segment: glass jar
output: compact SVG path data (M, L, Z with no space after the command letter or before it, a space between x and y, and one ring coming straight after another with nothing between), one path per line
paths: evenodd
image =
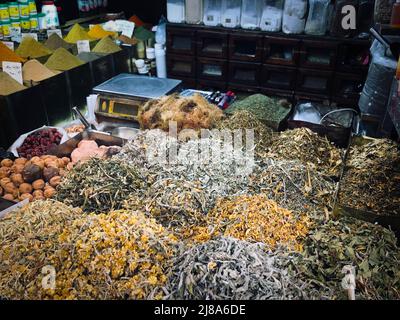
M254 29L259 28L260 24L262 5L263 1L261 0L243 0L242 3L241 25L242 28L247 29Z
M36 14L31 14L30 17L30 24L31 30L39 30L39 26L38 15Z
M28 18L23 17L22 19L21 17L21 29L24 30L30 30L31 28L30 20L29 16Z
M42 14L43 12L46 16L46 27L49 28L55 28L59 27L60 23L59 24L58 12L56 7L54 3L54 1L44 1L43 3L42 10Z
M203 6L204 10L203 23L208 26L217 26L221 24L222 4L222 0L204 0Z
M183 0L167 0L167 18L169 22L174 23L183 23L185 19L185 1Z
M282 25L282 31L287 34L300 34L304 31L307 14L307 0L286 0L284 7Z
M232 28L238 27L240 26L242 2L241 0L223 0L222 3L222 18L221 16L222 21L221 21L223 26L225 27Z
M19 18L20 16L19 10L19 6L18 2L10 2L8 5L10 18Z
M309 0L309 11L307 20L305 28L305 33L311 35L323 35L326 33L328 21L328 12L329 8L330 0Z
M7 4L0 4L0 20L2 21L6 21L10 19L9 11L8 6Z
M281 30L283 13L284 0L265 0L264 3L260 25L261 30L265 31L274 32L278 32Z
M202 22L203 14L203 2L200 0L186 0L185 3L185 19L186 23L193 24L199 24Z

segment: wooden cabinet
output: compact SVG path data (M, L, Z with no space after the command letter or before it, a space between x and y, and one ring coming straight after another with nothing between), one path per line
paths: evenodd
M196 43L195 39L196 35L196 31L191 28L185 28L177 27L175 28L168 28L167 39L167 47L168 53L175 54L179 54L196 55Z
M228 51L228 34L224 32L204 31L197 31L197 50L198 56L203 57L209 57L214 58L227 59Z
M296 39L285 39L274 37L264 37L264 62L268 64L282 65L291 66L297 66L299 59L300 41Z
M320 41L304 40L301 45L300 54L300 67L314 68L323 69L334 70L336 64L337 48L337 42L326 42Z
M196 64L195 59L193 56L183 55L168 55L167 61L167 65L168 75L174 77L174 76L179 77L192 77L196 72Z
M232 62L231 62L229 64L229 75L228 82L232 84L242 84L252 86L259 86L260 78L261 64L257 63Z
M296 68L285 67L270 65L263 65L262 69L261 80L261 87L266 88L273 88L287 90L294 90L296 83L296 75L297 73Z
M314 95L318 95L329 98L331 94L333 81L333 72L309 69L299 69L297 76L297 82L296 91L303 95L304 95L308 92Z
M229 39L229 60L235 60L249 62L261 62L262 58L263 50L263 36L252 33L247 33L245 32L241 33L239 32L230 34Z
M227 78L227 68L228 62L225 60L216 59L202 58L197 58L197 74L199 79L207 80L220 81L225 82Z

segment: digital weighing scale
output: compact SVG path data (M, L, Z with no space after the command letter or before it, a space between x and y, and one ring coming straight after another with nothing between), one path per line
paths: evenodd
M177 91L180 86L182 81L173 79L167 79L142 76L131 74L121 74L92 89L94 94L98 94L97 103L95 111L96 116L99 123L105 121L110 121L122 123L130 122L137 122L137 116L141 108L148 100L159 98Z

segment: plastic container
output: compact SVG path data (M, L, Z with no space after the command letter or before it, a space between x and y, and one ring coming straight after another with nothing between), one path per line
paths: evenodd
M21 18L24 18L29 17L30 12L29 7L29 5L27 1L25 2L20 2L19 5L19 13Z
M8 5L9 12L10 18L18 18L20 17L19 6L18 2L10 2Z
M37 13L37 9L36 2L33 0L29 0L29 2L28 2L30 14L35 13Z
M10 32L11 25L11 21L9 20L7 21L5 21L1 22L2 33L4 38L7 38L11 36L11 30Z
M2 21L6 21L10 19L9 11L8 9L8 5L6 4L0 4L0 20Z
M21 29L24 30L30 30L31 28L30 18L28 17L26 18L24 17L20 19L21 25Z
M191 24L199 24L202 22L203 16L203 1L199 0L186 0L185 3L185 19L186 23Z
M242 3L241 26L244 29L255 29L259 28L260 24L261 17L262 11L262 7L263 1L261 0L243 0Z
M304 32L307 14L307 0L286 0L285 2L283 15L282 26L282 31L287 34L300 34Z
M240 0L223 0L222 3L222 14L221 21L223 26L229 28L233 28L238 27L240 26L241 18L241 8L242 1Z
M391 23L390 23L392 27L396 28L400 28L400 0L397 0L395 4L393 6L391 18Z
M261 30L265 31L274 32L278 32L281 30L283 14L284 0L265 0L262 13L260 25Z
M308 16L305 28L305 33L311 35L325 35L327 30L328 20L328 15L330 0L309 0L309 9Z
M43 12L46 16L46 28L50 29L51 28L55 28L59 27L60 23L59 24L58 12L56 7L54 3L54 1L44 1L43 3L42 10L42 14Z
M11 21L11 27L16 28L21 28L21 23L19 18L12 18Z
M38 15L36 14L30 14L30 24L31 30L39 30L39 24Z
M39 29L42 30L43 30L47 29L46 16L44 13L39 13L38 16Z
M183 0L167 0L167 18L169 22L174 23L183 23L185 19L185 1Z
M221 24L222 6L222 0L204 0L203 6L204 8L203 23L208 26L217 26Z

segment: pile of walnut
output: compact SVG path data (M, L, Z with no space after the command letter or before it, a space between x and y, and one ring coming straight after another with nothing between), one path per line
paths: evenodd
M61 159L54 156L47 155L39 157L34 157L30 160L23 158L19 158L14 161L7 159L1 160L0 175L0 196L7 200L18 202L29 198L29 201L49 199L53 197L56 193L56 188L60 182L61 178L65 175L66 171L70 169L72 165L70 159L66 157Z

